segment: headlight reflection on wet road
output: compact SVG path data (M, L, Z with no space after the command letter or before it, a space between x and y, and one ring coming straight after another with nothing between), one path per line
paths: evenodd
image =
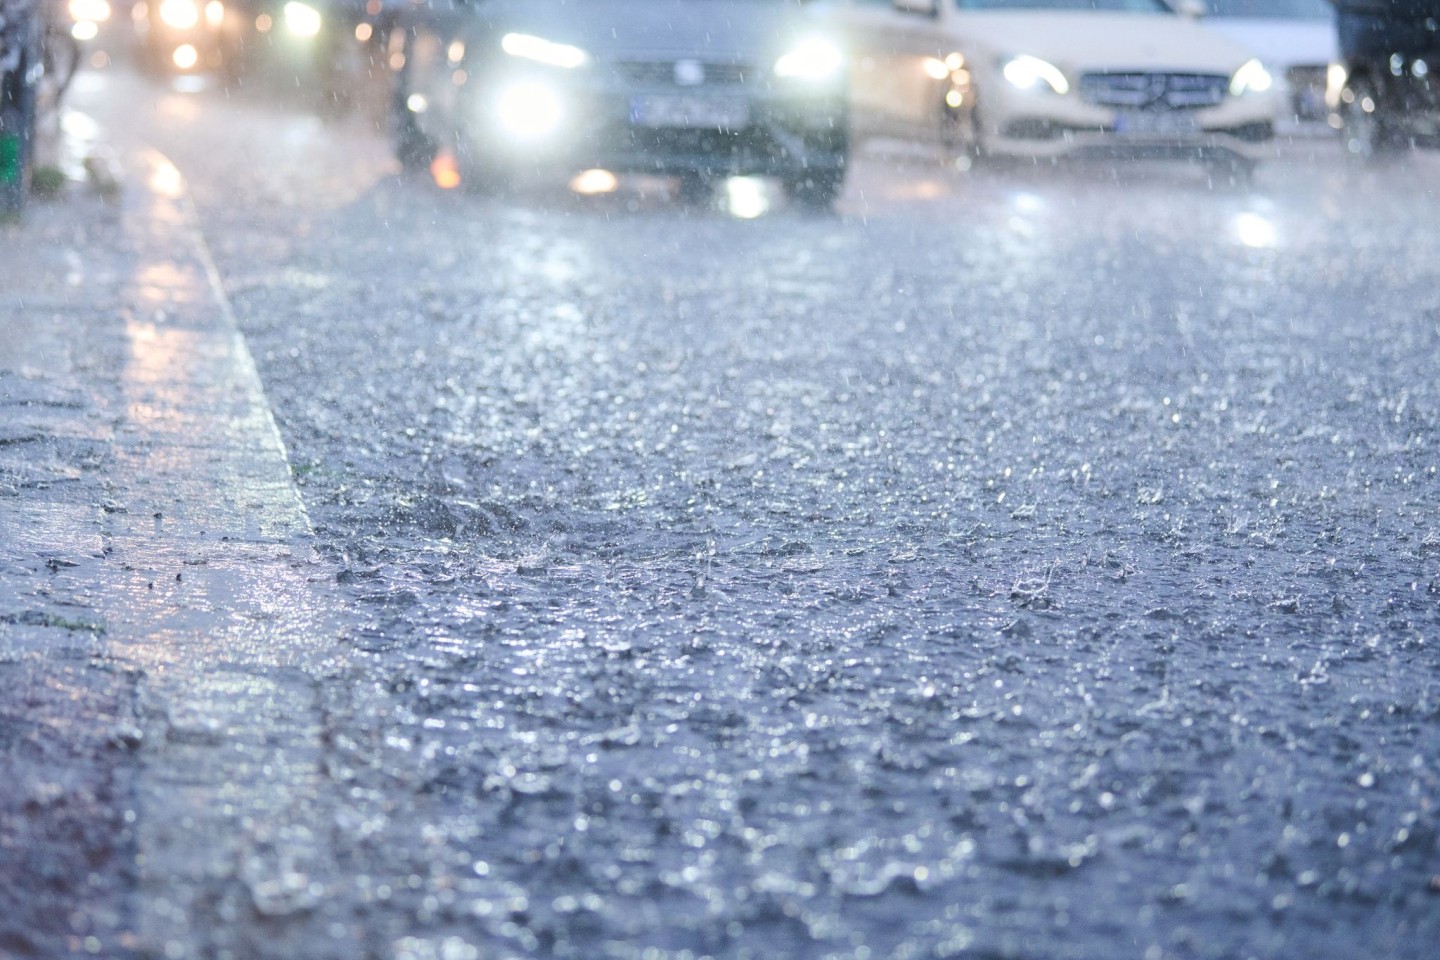
M1271 248L1277 245L1277 230L1274 221L1261 214L1253 212L1243 212L1235 217L1233 226L1235 234L1243 245L1252 248Z

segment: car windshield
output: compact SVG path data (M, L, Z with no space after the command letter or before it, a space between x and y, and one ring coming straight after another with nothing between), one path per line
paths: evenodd
M957 7L962 10L1011 10L1083 11L1174 14L1174 9L1159 0L956 0Z
M1334 7L1326 0L1206 0L1210 16L1231 18L1317 20L1334 18Z

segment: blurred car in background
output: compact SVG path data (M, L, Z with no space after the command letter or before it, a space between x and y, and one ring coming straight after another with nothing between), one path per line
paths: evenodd
M1440 0L1336 0L1340 58L1329 76L1327 99L1331 125L1340 129L1348 153L1364 159L1389 159L1413 146L1440 147Z
M1204 0L1209 12L1203 24L1239 42L1256 54L1274 78L1279 106L1279 128L1283 133L1331 132L1326 120L1325 92L1328 67L1339 58L1334 7L1326 0Z
M115 29L115 9L110 0L67 0L65 7L69 21L69 31L76 41L89 42Z
M381 10L380 0L135 0L132 15L142 64L153 72L164 74L211 74L293 98L296 94L316 105L347 106L375 59L380 76L385 72L373 43L373 14ZM98 4L109 0L67 0L73 4Z
M245 45L245 64L248 69L296 86L316 88L331 96L344 95L345 76L355 69L360 53L372 34L358 28L372 19L369 10L379 11L381 5L363 0L235 0L245 4L250 27Z
M237 72L245 36L251 25L244 10L225 0L137 0L127 12L134 25L139 61L145 69L160 73L180 73L222 71L233 74Z
M1248 49L1177 12L1161 0L850 0L844 11L854 60L852 86L857 122L870 135L929 139L964 158L1011 158L1037 161L1072 156L1195 159L1239 177L1247 176L1274 135L1276 107L1272 76Z
M587 170L679 176L683 189L702 190L709 179L733 175L778 176L789 196L802 203L827 206L841 190L848 157L848 107L844 53L825 21L811 9L787 0L710 0L680 3L651 0L490 0L472 6L416 7L395 33L388 60L395 69L396 153L406 166L427 166L439 150L454 150L460 174L471 186L490 187L524 174Z

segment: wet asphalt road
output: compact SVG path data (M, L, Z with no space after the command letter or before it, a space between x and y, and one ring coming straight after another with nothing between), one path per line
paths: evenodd
M1429 958L1440 936L1440 547L1440 360L1440 156L1377 173L1347 169L1329 144L1293 146L1247 190L1211 183L1197 167L949 172L924 159L867 153L833 216L776 208L752 220L708 204L676 204L645 183L601 199L544 190L498 199L397 175L369 111L332 121L245 95L176 93L115 72L89 78L76 107L169 155L189 181L207 237L281 428L307 509L358 620L350 682L325 691L330 775L343 789L334 842L350 882L334 894L379 958L616 957Z

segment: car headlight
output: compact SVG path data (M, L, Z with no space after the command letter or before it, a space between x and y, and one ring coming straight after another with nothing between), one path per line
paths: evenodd
M776 77L819 81L831 79L840 73L843 62L843 56L839 48L829 41L818 38L812 38L800 42L777 60L774 67Z
M98 23L107 21L111 15L111 7L107 0L69 0L68 9L71 17L76 23L85 22L93 22Z
M556 67L567 69L573 69L583 66L589 62L589 55L579 47L547 40L537 36L518 33L508 33L501 38L501 46L503 51L513 56Z
M1231 94L1238 97L1248 93L1263 93L1271 89L1273 82L1272 76L1260 61L1256 59L1251 59L1241 66L1232 77L1229 88Z
M519 81L504 86L498 91L495 102L495 117L503 131L520 141L540 140L555 132L561 125L565 114L563 101L558 91L548 84L531 81Z
M1068 94L1070 88L1069 82L1059 68L1045 60L1029 55L1019 55L1006 60L1002 65L1002 74L1008 82L1019 89L1034 90L1043 86L1060 95Z
M187 30L196 26L200 19L201 13L199 5L195 0L162 0L158 11L161 22L172 29L181 30Z
M1333 110L1338 108L1349 78L1347 68L1342 63L1332 63L1327 67L1325 96L1327 107Z
M284 5L283 11L284 21L286 29L289 33L302 37L314 37L320 33L322 26L322 18L320 12L307 4L292 0Z

